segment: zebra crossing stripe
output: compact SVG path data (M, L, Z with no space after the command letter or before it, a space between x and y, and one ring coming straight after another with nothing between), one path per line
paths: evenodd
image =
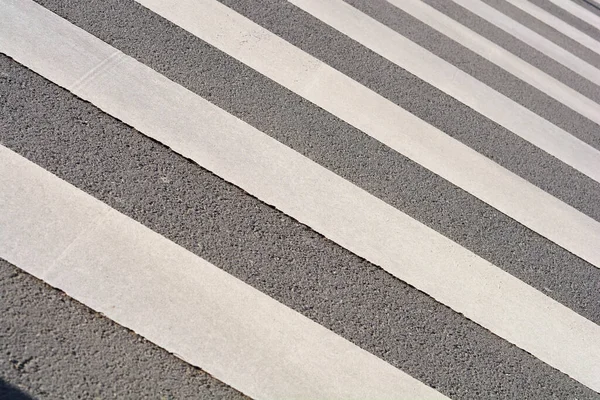
M568 68L596 85L600 85L600 70L582 60L566 50L530 29L512 19L488 5L480 1L464 0L451 0L497 27L544 54Z
M583 32L570 25L543 9L526 0L506 0L511 4L557 30L558 31L598 54L600 54L600 42L599 42Z
M543 150L600 183L600 151L578 139L505 96L499 93L457 68L403 37L391 29L362 13L341 0L330 0L323 2L316 0L289 0L294 4L365 46L448 94Z
M548 0L552 3L568 12L574 16L598 29L600 28L600 17L594 14L582 7L569 0ZM597 3L597 0L591 0Z
M329 398L333 399L400 398L448 399L439 393L380 359L287 307L62 180L5 147L0 145L0 256L110 318L255 399L290 399Z
M450 240L196 95L34 3L26 0L0 0L4 11L0 28L0 49L57 84L70 89L77 95L218 175L309 226L342 246L428 294L437 300L596 391L600 391L600 327ZM32 221L34 215L0 220L0 224L9 226L16 221ZM2 253L15 249L14 241L9 241Z
M487 39L452 19L423 2L418 1L387 0L392 4L410 15L457 42L520 79L569 107L573 110L593 121L600 125L600 105L552 77ZM468 105L504 126L514 130L524 125L518 123L508 126L491 113L484 110L474 102L463 101L456 93L454 96ZM452 94L447 88L445 92ZM494 102L494 96L489 100Z
M578 211L519 177L372 91L221 4L211 0L184 0L173 2L158 0L137 0L142 4L266 76L296 93L435 173L543 236L594 265L600 268L600 248L596 245L600 234L600 223ZM353 14L348 15L338 8L337 3L315 1L310 11L322 13L328 6L334 21L341 24L345 21L361 21L353 27L360 32L372 32L371 39L377 43L385 43L395 51L402 48L397 58L417 60L414 69L428 70L432 74L442 75L439 66L424 57L429 53L398 35L393 37L398 41L388 42L383 40L388 30L381 31L369 25L355 9L346 8ZM563 143L562 150L572 151L572 159L584 160L587 167L598 164L597 170L591 172L600 181L600 159L595 154L591 158L577 152L569 144ZM563 138L577 140L573 136L566 134ZM550 131L545 133L547 139L553 135ZM483 101L482 94L478 92L477 97ZM548 141L554 145L561 142Z

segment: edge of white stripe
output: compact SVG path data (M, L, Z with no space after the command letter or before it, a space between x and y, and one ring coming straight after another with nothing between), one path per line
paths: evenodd
M514 6L529 14L540 21L550 26L566 36L572 39L596 53L600 55L600 42L599 42L585 33L570 25L552 14L532 3L526 0L505 0Z
M69 89L111 115L120 119L218 175L309 226L337 243L417 288L596 391L600 391L600 327L436 232L198 96L29 0L0 0L4 12L0 17L0 49L57 84ZM31 220L37 220L33 214L24 213L21 218L11 218L12 223ZM3 254L16 246L3 244ZM41 236L48 235L49 230L42 226ZM42 213L50 210L45 206L38 209ZM88 78L83 82L78 78L87 74Z
M322 399L409 398L448 399L439 393L380 359L223 271L213 265L0 145L0 257L63 291L80 302L135 332L255 399Z
M424 23L470 50L548 95L592 121L600 125L600 105L559 81L487 39L454 20L425 3L420 1L386 0L391 4ZM479 111L477 102L463 102L477 111ZM506 126L501 119L496 117L495 121L500 124ZM490 118L494 120L494 115L488 112ZM446 89L446 93L452 95L451 90ZM459 100L463 101L461 96L454 96ZM491 102L495 102L494 97L489 98ZM513 129L519 124L512 124ZM479 107L483 113L487 111Z
M461 6L521 41L536 49L596 85L600 85L600 70L530 29L512 19L490 6L478 0L451 0Z

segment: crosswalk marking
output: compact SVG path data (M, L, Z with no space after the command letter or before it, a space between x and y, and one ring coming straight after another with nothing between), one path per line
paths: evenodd
M492 89L450 64L403 37L389 28L368 17L340 0L331 0L324 2L313 0L291 0L291 2L343 33L389 60L450 95L526 140L600 183L600 151L579 140L531 111Z
M39 57L45 51L58 84L73 86L77 82L76 93L106 111L221 176L299 220L338 243L420 289L511 342L521 347L593 389L599 389L600 327L589 321L439 234L244 123L162 76L54 15L32 4L26 7L21 3L5 21L19 21L25 26L36 26L44 35L42 46L37 52L27 51ZM84 82L70 72L84 65L83 60L93 72ZM36 36L27 37L27 30L19 32L17 23L9 23L23 45ZM103 63L110 56L111 61Z
M528 28L511 19L505 15L479 0L451 0L523 42L543 53L596 85L600 85L600 70L586 62L575 56L571 53L542 36Z
M600 280L600 225L594 205L587 209L544 180L541 190L532 184L537 178L517 168L513 174L458 140L452 124L436 129L409 112L438 124L404 98L391 96L388 84L425 87L445 100L436 110L469 102L440 88L446 83L427 68L455 68L419 46L440 51L410 29L423 29L458 49L461 45L506 70L507 74L479 58L475 75L486 82L485 69L523 80L557 100L535 90L520 93L493 86L509 97L495 106L510 111L519 101L560 126L561 141L598 122L597 104L560 82L522 60L544 67L520 52L518 57L468 29L456 3L451 12L436 3L370 0L269 0L259 5L249 0L109 1L104 5L57 5L51 0L0 0L0 108L7 111L0 120L0 268L11 262L253 398L526 398L565 394L593 400L600 394L600 329L594 287ZM477 121L466 129L487 124L531 151L530 163L542 159L538 173L551 168L561 191L581 179L593 194L597 183L511 134L510 128L496 126L478 103L488 98L474 96L465 119ZM390 79L354 67L351 62L365 51L364 66L394 70ZM93 114L103 123L80 132L69 120ZM567 115L564 125L538 109L545 100ZM489 88L469 75L449 74L446 80ZM484 153L505 165L509 151ZM401 30L382 14L386 12L409 24ZM592 218L553 197L550 192L582 209ZM582 147L563 153L576 160ZM478 60L474 53L459 49L468 60ZM463 239L477 233L493 239ZM117 174L110 160L128 171ZM533 115L554 132L555 125ZM525 0L506 0L512 5L529 3ZM413 195L389 193L415 189ZM127 182L143 175L147 182ZM326 151L345 153L330 158Z
M514 219L596 266L600 267L600 250L596 244L600 229L600 223L588 217L513 174L375 93L222 5L213 1L178 1L177 4L155 0L140 0L139 2L176 23L197 36L328 111L467 191ZM420 62L415 68L429 69L432 74L439 74L438 65ZM339 24L343 15L335 7L331 14ZM373 39L381 44L383 34L373 34ZM409 59L409 48L400 54L403 59ZM334 3L316 3L317 8ZM574 158L583 156L572 149ZM361 20L360 31L367 32L363 27L365 22ZM600 174L600 164L596 172Z
M448 399L441 394L314 322L283 305L193 254L0 145L0 183L3 189L0 193L0 256L67 293L74 298L161 346L255 399L291 399L330 398L335 399L398 398ZM60 232L66 240L58 241L47 232Z
M553 4L561 8L578 18L597 28L600 28L600 17L594 14L582 7L569 0L548 0Z
M417 1L387 0L392 4L488 60L499 66L513 75L526 82L577 112L600 125L600 105L591 100L559 81L531 65L487 39L474 32L423 2ZM458 95L453 95L464 102L485 115L486 111L478 103L465 101ZM523 124L514 124L510 126L503 125L510 129L517 129ZM495 99L485 96L491 103ZM487 117L493 118L493 114L488 113ZM502 124L502 121L495 118L497 122Z
M557 30L558 31L598 54L600 54L600 42L568 24L545 10L531 3L527 0L506 0L511 4Z

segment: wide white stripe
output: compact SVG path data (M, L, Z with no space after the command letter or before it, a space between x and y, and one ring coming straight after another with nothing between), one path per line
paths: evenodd
M464 46L477 54L490 61L524 81L600 125L600 105L540 70L499 46L421 1L387 0L392 4L443 34ZM495 102L493 98L489 98L490 102ZM477 109L475 103L472 108ZM513 128L520 125L516 123Z
M547 11L526 0L506 0L511 4L541 21L593 51L600 54L600 42L597 41L583 32L573 27Z
M552 3L561 8L565 10L576 17L598 29L600 29L600 17L580 6L572 1L568 0L548 0Z
M392 148L441 176L509 216L600 268L600 223L567 205L515 175L389 101L221 4L211 0L182 0L175 2L159 0L137 0L141 3L230 55ZM350 27L344 31L352 37L364 35L369 46L390 57L418 75L425 74L442 87L460 91L479 81L453 67L452 76L448 76L437 58L411 42L342 2L316 0L312 2L295 0L306 10L328 20L329 24ZM557 133L554 125L548 123L544 132L531 119L519 118L519 110L527 110L513 102L508 105L501 100L511 101L499 93L494 102L489 102L491 94L481 85L469 92L475 104L486 105L486 110L500 113L525 135L535 133L537 141L544 141L545 147L552 146L563 153L568 152L569 159L583 161L596 180L600 180L600 158L596 149L574 145L582 143L570 135Z
M255 399L377 399L410 398L447 399L444 396L376 357L223 271L9 150L0 145L0 257L60 289L84 304L114 320Z
M500 336L524 349L595 390L600 390L600 327L422 224L182 87L28 0L0 0L3 12L0 16L0 49L39 73L178 152L309 226L358 255L378 265ZM36 213L24 213L23 220L37 220ZM8 217L0 226L6 226L16 219ZM49 208L40 206L39 213L49 212ZM17 244L29 232L15 238ZM49 230L41 226L42 236ZM10 240L7 251L15 247ZM33 191L28 197L38 198ZM14 236L9 234L0 243ZM516 191L520 197L528 194ZM498 179L504 178L500 169ZM433 141L426 146L436 146Z
M600 70L598 69L542 36L479 0L451 0L509 34L539 51L585 78L596 85L600 85Z

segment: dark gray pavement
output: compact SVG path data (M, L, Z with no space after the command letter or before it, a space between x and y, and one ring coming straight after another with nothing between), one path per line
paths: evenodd
M600 399L600 395L306 227L44 79L5 56L0 56L0 143L249 284L454 399ZM420 221L596 323L600 323L600 271L446 181L130 0L80 1L37 0L42 5ZM0 265L0 378L9 385L37 398L238 398L242 395L1 260ZM283 1L222 0L227 5L595 219L600 221L600 185L424 82ZM598 126L382 1L348 0L354 6L599 149ZM427 0L441 10L488 33L491 39L511 51L527 51L460 9ZM536 60L570 84L600 99L599 91L536 54Z

